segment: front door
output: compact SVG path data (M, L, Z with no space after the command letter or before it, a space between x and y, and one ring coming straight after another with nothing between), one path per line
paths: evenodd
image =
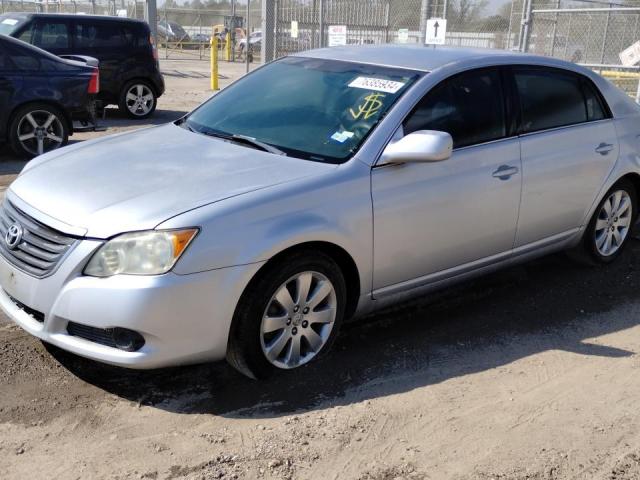
M521 185L520 147L518 138L510 136L506 124L501 71L492 68L469 71L446 80L430 91L403 123L401 135L420 130L438 130L450 133L455 141L452 158L441 162L406 164L372 168L372 191L374 215L374 288L379 295L429 282L441 272L475 262L492 261L497 257L509 255L513 247L519 208Z

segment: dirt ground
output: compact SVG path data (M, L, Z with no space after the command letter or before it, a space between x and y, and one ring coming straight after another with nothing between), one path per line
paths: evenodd
M223 363L141 372L103 366L45 346L0 316L0 479L278 479L367 480L424 479L533 480L572 479L627 480L640 478L640 300L640 241L635 240L615 265L594 269L576 266L562 255L550 256L345 325L331 355L311 366L262 382L249 381ZM208 96L206 81L194 68L163 61L169 89L153 122L169 121ZM5 186L23 164L5 155L0 180ZM110 111L110 132L137 126Z

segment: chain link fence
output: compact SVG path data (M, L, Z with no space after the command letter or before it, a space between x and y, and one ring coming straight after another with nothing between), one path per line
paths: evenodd
M640 0L625 0L625 4L593 0L565 1L559 0L552 5L531 0L529 20L524 39L523 50L532 53L560 58L589 67L606 77L640 102L640 67L621 65L620 53L640 39Z
M161 0L158 6L158 42L163 58L209 59L209 41L213 35L218 38L219 56L223 61L246 61L248 55L252 66L293 53L334 44L335 29L339 28L343 43L351 45L394 43L421 44L425 38L426 20L434 17L447 19L446 45L507 49L556 57L588 66L608 77L631 95L640 98L640 69L622 66L619 53L640 39L640 0L505 0L502 4L487 0L177 0ZM145 1L138 0L0 0L0 11L46 12L121 15L141 19L145 18Z

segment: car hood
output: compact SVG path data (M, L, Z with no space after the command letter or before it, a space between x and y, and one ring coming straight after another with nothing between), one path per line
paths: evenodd
M65 224L85 231L88 236L104 238L126 231L151 229L168 219L186 211L228 198L313 175L317 175L333 170L337 166L271 154L188 131L173 124L169 124L78 144L39 157L32 161L10 187L9 198L18 197L19 206L25 204L43 214Z

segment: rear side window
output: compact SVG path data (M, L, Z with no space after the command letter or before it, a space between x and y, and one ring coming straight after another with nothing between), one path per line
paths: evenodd
M444 81L428 93L403 123L404 135L420 130L434 130L447 132L453 137L454 147L462 147L498 139L504 137L506 132L504 111L499 72L494 69L483 69L466 72Z
M586 78L581 81L586 103L587 117L588 121L602 120L608 117L603 104L603 101L596 91L594 86Z
M587 121L605 118L605 113L598 97L593 89L583 80L579 76L555 70L537 69L515 69L514 74L516 86L520 100L522 120L522 131L526 133L583 123Z
M34 34L33 44L45 50L58 49L65 49L69 48L69 36L67 23L61 22L47 22L39 21L36 23L35 36Z
M74 45L79 48L121 48L130 45L131 41L131 37L116 23L105 23L92 24L84 23L77 23L75 28L74 41Z

